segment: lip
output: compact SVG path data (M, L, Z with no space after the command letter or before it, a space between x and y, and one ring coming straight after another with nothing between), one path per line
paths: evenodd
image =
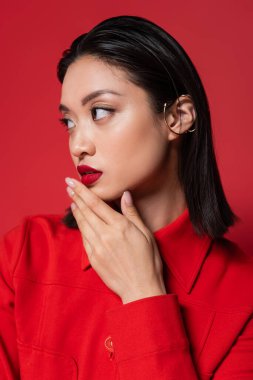
M76 167L78 168L77 169L80 175L83 175L87 173L87 172L102 173L102 172L90 166L86 165L80 165Z
M96 182L103 173L92 167L87 165L80 165L76 167L78 171L81 176L81 182L86 186ZM89 172L93 172L89 174L86 173Z
M103 173L101 172L98 172L90 174L82 175L81 180L82 183L87 186L97 181L99 178Z

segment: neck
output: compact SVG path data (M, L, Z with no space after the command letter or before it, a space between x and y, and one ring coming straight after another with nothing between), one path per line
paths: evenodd
M168 190L167 188L165 192L163 189L154 195L150 195L145 198L140 199L135 201L133 198L134 204L138 211L144 223L152 233L169 224L179 217L187 207L184 194L180 186L174 186Z

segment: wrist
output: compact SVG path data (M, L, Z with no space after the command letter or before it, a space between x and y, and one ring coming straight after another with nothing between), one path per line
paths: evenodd
M163 295L167 294L165 287L164 286L162 287L150 289L145 289L145 291L137 291L134 293L128 294L127 296L121 297L122 301L123 304L127 304L127 303L135 301L141 299L154 296Z

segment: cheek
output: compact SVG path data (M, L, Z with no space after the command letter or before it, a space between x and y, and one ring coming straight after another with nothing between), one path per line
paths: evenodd
M75 154L74 156L72 152L72 147L70 139L69 140L68 147L71 158L75 166L77 166L78 162L78 158Z
M119 134L106 146L107 152L106 156L111 163L111 167L115 176L117 176L117 181L124 182L130 179L135 180L139 178L147 176L156 169L164 159L167 151L167 141L162 137L161 133L154 128L159 128L159 126L144 124L144 127L125 130L124 133Z

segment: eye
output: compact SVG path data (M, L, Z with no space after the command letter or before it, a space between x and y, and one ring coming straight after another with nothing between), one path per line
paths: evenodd
M62 124L66 127L66 130L70 130L71 129L75 126L74 122L70 119L66 118L61 118L63 119L59 119Z
M115 111L114 110L110 108L94 107L91 110L91 112L93 120L99 120L107 116L111 113Z

